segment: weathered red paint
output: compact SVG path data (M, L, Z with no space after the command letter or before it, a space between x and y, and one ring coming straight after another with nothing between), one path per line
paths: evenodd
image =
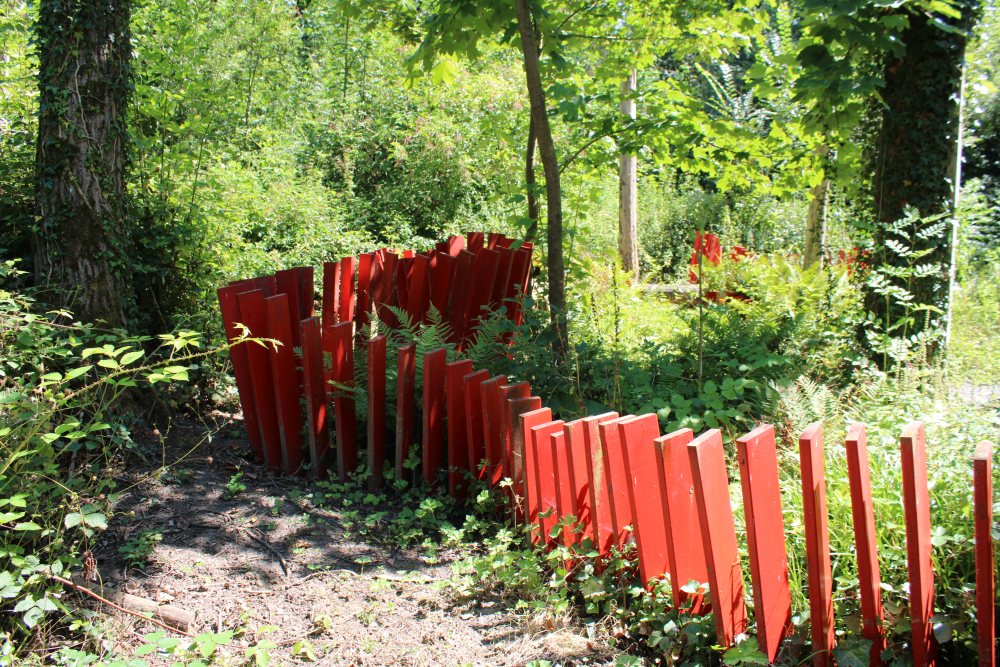
M471 252L464 250L459 252L457 259L457 265L448 304L448 321L452 329L452 339L461 349L468 327L468 322L466 318L473 289L475 273L474 269L476 255Z
M905 426L900 438L904 510L906 529L907 557L910 588L910 611L914 667L926 667L936 664L936 646L933 628L934 579L931 558L931 524L925 437L924 425L918 421Z
M491 297L496 277L499 260L499 253L489 249L484 249L477 255L474 267L474 279L466 316L470 328L476 328L482 316L482 311L488 304Z
M412 272L407 285L407 310L411 324L419 324L425 321L429 299L429 282L430 258L424 254L419 254L414 257Z
M632 535L630 528L634 527L628 493L629 477L626 468L618 422L624 419L632 419L632 415L598 423L602 453L610 494L609 494L615 533L614 543L624 548L631 540Z
M978 663L979 667L996 667L995 607L995 595L994 552L992 536L993 512L993 494L992 471L993 445L988 442L980 442L974 451L974 503L976 570L976 590Z
M399 347L397 353L396 419L396 430L395 473L396 479L404 479L404 463L408 456L410 448L415 444L415 390L416 348L414 344Z
M744 600L744 588L721 433L718 429L711 429L688 444L688 451L694 483L695 495L703 538L702 546L708 567L711 601L718 643L725 647L732 646L736 636L747 629L747 612Z
M238 394L242 408L244 424L251 447L259 460L264 461L263 442L255 405L247 342L230 347L229 353ZM241 336L242 332L236 325L240 320L240 316L237 287L229 286L217 290L227 342L231 344Z
M375 253L370 252L359 255L358 260L358 271L356 301L356 314L358 335L365 331L369 323L369 319L372 303L371 285L373 268L375 263Z
M276 348L269 349L268 353L274 387L281 445L281 459L283 472L293 474L301 472L303 463L302 450L300 397L295 358L293 347L288 295L282 293L263 299L267 310L268 337L278 341Z
M258 343L247 343L247 350L255 412L261 433L262 449L265 463L270 470L276 472L280 471L282 463L280 427L278 421L273 379L270 361L270 349ZM269 337L264 291L256 289L238 294L239 315L238 320L248 327L251 337L265 338Z
M297 323L304 318L313 316L313 268L309 266L279 271L275 275L277 293L287 295L288 321ZM293 347L300 347L298 327L294 325L291 329Z
M870 666L875 667L881 663L880 656L885 647L885 640L882 626L884 617L881 596L881 584L874 519L874 515L865 424L852 424L848 429L845 443L852 508L853 527L855 539L862 613L862 635L873 643L870 649Z
M513 465L512 436L514 423L511 416L511 401L515 399L526 398L531 395L531 388L528 382L523 381L510 384L501 385L499 389L501 408L501 418L497 429L500 435L501 465L503 476L513 481L515 476ZM509 492L514 493L516 489L512 487Z
M670 574L670 569L665 516L662 503L650 501L662 498L665 489L661 485L654 443L660 435L658 417L654 414L646 414L632 419L619 421L618 425L627 476L626 488L630 510L634 522L634 534L641 580L644 584Z
M501 436L499 432L500 424L503 418L503 406L499 388L507 383L507 376L496 376L485 381L480 384L480 402L483 415L482 425L487 465L485 479L492 484L497 484L502 477L502 449Z
M464 378L472 372L472 360L462 360L446 364L447 441L448 459L448 482L449 494L455 497L463 498L467 496L468 489L467 476L470 471L468 433L466 421L465 390Z
M703 549L691 547L703 543L704 539L699 518L688 446L694 437L691 429L682 429L656 439L654 445L661 488L665 491L660 497L667 534L668 558L674 606L679 609L690 608L693 613L705 613L708 603L702 594L683 591L692 581L700 585L708 583L708 568Z
M811 631L813 656L812 661L813 667L833 667L832 651L836 647L834 612L832 593L833 584L828 525L824 454L821 423L817 422L809 425L799 438L799 445L803 500Z
M328 327L339 322L340 298L340 289L339 285L340 275L340 262L323 262L323 279L322 318L321 327Z
M384 479L385 449L386 427L385 429L387 341L386 336L380 335L366 341L368 390L367 401L367 445L368 463L371 473L368 484L370 491L382 490Z
M486 448L484 430L484 412L482 398L481 384L490 378L489 371L481 370L464 376L464 396L466 411L467 437L469 452L469 460L472 471L477 479L485 480L488 467L485 463L486 455Z
M450 292L453 284L453 277L457 268L458 259L447 254L437 254L431 274L431 287L430 302L438 312L443 322L449 322L447 309Z
M527 517L528 479L526 472L524 429L522 423L522 415L542 409L540 397L509 398L507 413L510 418L513 484L515 516L515 522L519 523L524 521Z
M447 358L447 350L441 349L425 352L423 360L423 435L422 442L423 452L422 467L424 480L431 485L436 483L438 473L444 465L444 446L445 388L445 366Z
M354 280L355 266L355 257L345 257L340 260L339 280L338 283L340 292L338 324L353 322L355 318L355 284Z
M536 485L539 501L538 523L544 543L549 544L553 541L552 533L558 519L558 499L556 469L556 463L550 437L554 433L562 433L563 420L557 420L530 428L529 437L526 441L526 450L532 453L527 457L533 460L534 470L537 480Z
M565 433L565 423L563 429L550 433L549 438L549 445L551 449L551 456L554 463L556 499L556 520L565 522L560 540L564 546L571 546L577 542L577 535L573 529L574 524L569 523L571 515L575 519L573 508L573 498L572 477Z
M598 551L603 555L608 554L615 541L616 532L612 507L612 491L608 478L607 467L604 457L598 424L616 419L619 413L610 412L595 416L583 418L585 447L584 452L587 461L588 483L591 509L594 527L593 537Z
M333 390L336 427L338 475L341 481L346 481L349 475L356 472L358 462L356 414L354 392L354 372L353 349L354 321L346 320L341 323L330 327L328 331L331 353L333 379L335 386Z
M570 501L569 513L573 514L577 519L579 530L576 535L576 541L589 540L596 545L593 516L591 511L588 460L585 451L586 446L585 425L583 418L565 424L564 429L568 466Z
M470 232L467 236L467 249L472 252L478 254L484 247L484 232Z
M745 515L755 617L759 644L770 662L774 662L781 644L791 631L791 599L776 446L773 426L765 424L736 440Z
M320 318L312 317L300 321L300 337L302 344L303 379L307 426L306 430L311 466L310 475L315 479L325 479L327 472L326 460L329 442L327 423L327 401L326 384L323 371L323 355L320 330L321 326Z

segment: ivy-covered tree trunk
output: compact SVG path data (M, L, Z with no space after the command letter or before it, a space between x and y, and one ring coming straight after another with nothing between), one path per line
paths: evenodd
M59 304L72 310L83 321L102 320L110 325L123 325L128 281L125 277L126 157L126 110L130 91L129 60L131 47L129 0L40 0L36 31L38 41L40 106L36 161L36 200L38 223L34 236L35 282L52 288Z
M566 341L565 281L562 245L562 222L560 169L546 109L545 94L540 71L538 47L530 9L526 0L515 0L516 11L532 120L545 179L547 236L548 295L551 323L555 336L556 351L562 354Z
M951 237L946 219L928 225L927 217L948 213L953 196L951 165L958 134L958 95L966 40L962 34L941 29L922 13L909 13L909 25L902 36L906 51L902 56L887 56L885 66L884 106L874 148L873 202L875 223L875 266L884 266L892 288L877 285L868 292L866 304L888 328L907 316L913 316L912 324L897 330L908 334L923 330L927 324L937 329L947 305L948 276L951 259ZM924 311L915 311L914 306L929 305L941 310L927 318ZM900 225L910 207L922 218ZM971 16L974 0L967 1L962 11ZM899 297L898 287L911 295Z

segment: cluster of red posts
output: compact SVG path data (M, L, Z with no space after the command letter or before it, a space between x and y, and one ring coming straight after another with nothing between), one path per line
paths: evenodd
M401 479L409 447L420 444L422 478L433 485L445 471L449 494L466 498L470 479L479 479L512 495L517 520L530 523L536 544L575 546L588 539L602 556L633 547L643 582L669 577L674 606L713 614L719 644L730 646L749 624L722 434L715 429L696 437L689 428L661 436L657 416L609 413L563 422L534 395L529 385L478 368L469 360L448 361L445 348L426 352L423 358L422 428L418 438L415 421L416 350L412 345L397 348L395 475ZM386 336L359 339L355 328L368 324L371 311L393 327L400 325L387 305L402 308L413 323L426 321L430 303L442 313L458 350L473 336L478 314L507 300L510 316L519 321L516 298L528 291L531 247L497 235L470 234L467 240L454 236L430 253L406 256L383 251L324 265L322 319L313 316L312 268L294 269L263 278L233 283L218 291L228 336L236 341L241 323L253 334L283 342L275 349L245 342L230 349L251 446L272 470L303 471L301 396L305 407L305 431L313 476L325 476L328 445L327 386L332 385L338 473L343 480L359 468L353 387L354 343L360 340L367 358L367 456L372 490L381 489L386 458ZM791 599L774 427L764 424L736 441L742 491L756 632L761 649L773 662L791 629ZM912 653L916 667L934 664L931 528L924 427L918 422L904 428L900 441L911 605ZM799 439L810 614L814 665L831 667L835 642L822 430L818 423L808 427ZM854 424L845 438L864 637L872 641L870 665L880 665L885 633L865 425ZM981 443L973 456L979 665L995 665L991 444ZM687 587L690 581L708 584L708 594ZM574 516L575 524L558 529L561 517Z

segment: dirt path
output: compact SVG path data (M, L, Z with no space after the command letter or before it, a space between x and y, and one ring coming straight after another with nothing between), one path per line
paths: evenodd
M562 665L608 664L612 657L605 640L587 637L595 630L571 623L555 628L540 627L497 600L457 601L446 585L457 553L439 548L399 548L375 537L361 541L343 528L343 508L311 503L313 490L298 479L274 478L246 460L246 445L238 439L239 425L216 413L212 427L219 429L211 444L198 445L184 460L157 478L148 478L160 461L128 471L121 487L135 486L121 494L116 520L95 551L103 579L130 592L197 612L195 633L237 631L230 653L241 657L245 648L263 640L272 642L271 665L305 663L329 665L523 665L539 659ZM164 461L173 461L205 437L207 425L176 422L165 440ZM114 639L118 649L126 655L143 643L142 634L158 629L141 620L123 617L121 630ZM145 530L152 550L143 568L128 565L118 549L125 544L137 549ZM301 647L303 639L312 650L312 660Z

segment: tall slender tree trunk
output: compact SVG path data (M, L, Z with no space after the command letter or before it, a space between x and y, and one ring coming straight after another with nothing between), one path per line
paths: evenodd
M638 279L639 273L637 215L637 156L623 152L620 156L619 173L619 251L624 271ZM637 88L637 72L633 69L621 86L622 98L620 105L620 112L634 120L636 116L636 104L633 95Z
M38 138L36 149L36 202L39 220L34 236L35 282L53 287L56 300L84 321L102 320L110 325L124 325L124 308L130 286L127 269L126 224L127 207L125 181L127 135L125 121L130 89L129 57L131 48L129 0L41 0L36 29L38 38L40 106Z
M536 132L537 144L545 178L547 223L547 249L548 293L551 323L555 336L557 353L564 354L566 341L565 282L562 242L562 215L559 165L546 108L545 95L540 72L538 47L533 26L531 11L526 0L515 0L515 4L532 118Z
M525 236L526 240L533 240L537 234L539 213L539 207L536 190L535 160L536 146L536 132L533 117L529 121L528 136L525 157L525 174L527 213L529 221L529 226Z
M821 260L823 249L825 245L827 200L830 184L830 180L825 178L810 190L810 199L807 212L806 231L803 258L803 267L808 268Z

